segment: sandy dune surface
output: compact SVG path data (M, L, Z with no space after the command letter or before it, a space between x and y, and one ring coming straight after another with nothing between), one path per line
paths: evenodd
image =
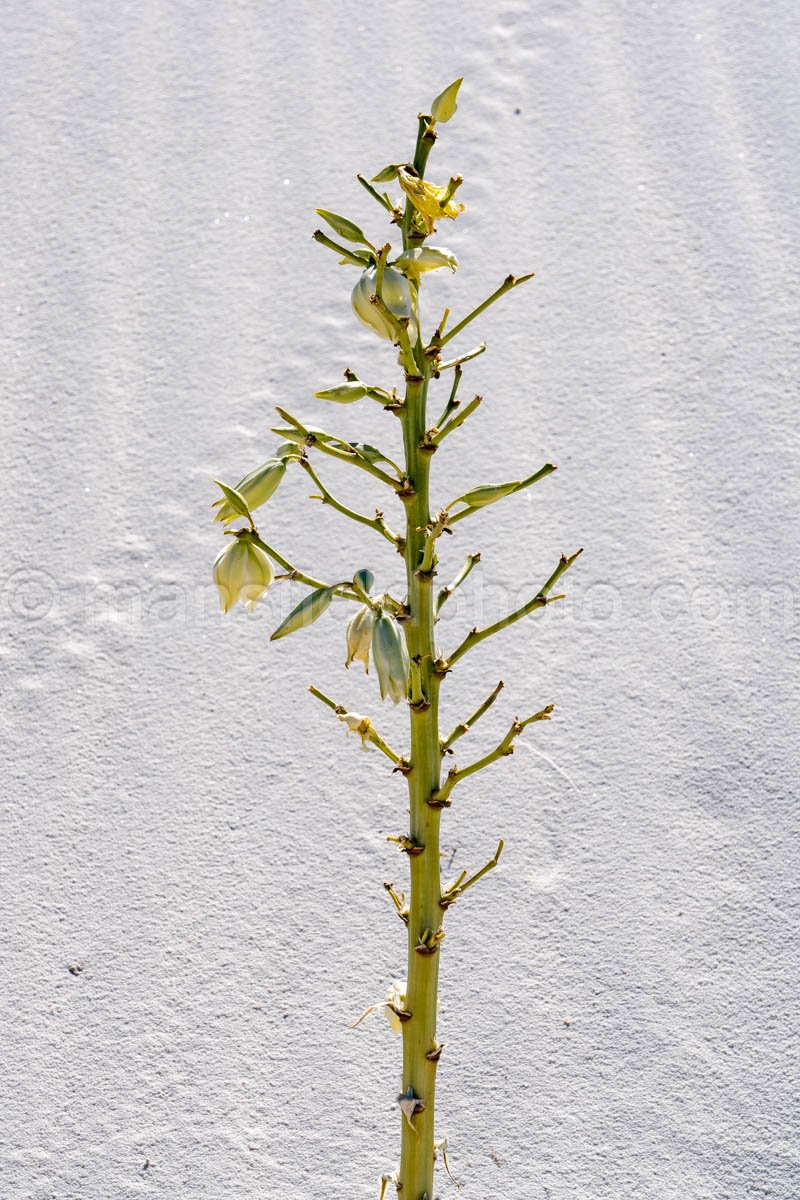
M353 320L347 296L355 277L311 239L318 204L380 229L379 214L353 176L411 156L416 114L450 78L465 75L459 112L430 162L434 180L461 171L467 213L438 236L462 261L458 276L431 281L426 321L471 307L510 270L537 270L537 279L473 327L490 344L464 381L486 397L482 412L436 456L438 501L474 483L523 476L553 455L561 470L536 489L459 526L445 548L443 577L479 548L484 560L442 622L443 646L534 593L562 552L585 546L562 605L475 650L448 682L445 719L464 717L501 677L506 690L463 756L491 748L513 716L556 702L555 720L528 730L516 755L461 788L444 826L447 864L477 866L505 836L502 865L449 913L443 960L440 1124L466 1198L492 1200L795 1200L800 1193L797 1123L796 917L797 513L798 16L795 4L590 2L420 4L127 2L7 0L0 14L3 567L0 606L3 753L0 1192L5 1200L260 1200L377 1197L379 1175L397 1165L399 1046L381 1017L348 1026L403 968L403 937L380 885L403 880L403 859L385 839L405 822L404 786L306 694L312 681L401 740L402 713L380 711L374 679L343 669L345 612L270 647L267 634L301 593L284 582L253 615L220 616L209 570L222 539L209 521L214 474L233 481L267 455L276 403L351 436L397 446L397 427L378 407L326 408L311 396L349 365L376 382L395 382L393 354ZM304 567L334 579L370 564L384 587L400 587L400 559L307 500L308 480L293 471L265 520L272 541ZM369 509L380 497L334 464L326 477L344 499Z

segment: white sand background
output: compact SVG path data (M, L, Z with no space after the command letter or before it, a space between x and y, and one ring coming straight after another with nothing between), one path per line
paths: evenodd
M396 447L397 425L376 406L334 409L310 398L349 365L376 382L394 380L392 352L353 321L347 298L355 276L311 240L317 204L348 213L381 237L381 215L353 178L411 154L417 113L449 79L465 74L460 110L431 159L434 180L461 171L467 214L438 237L460 256L460 275L431 282L429 316L466 311L511 270L536 269L538 278L473 327L491 346L464 378L486 406L435 458L437 501L474 483L521 476L555 455L557 476L466 524L444 545L443 579L475 548L484 561L442 625L443 646L535 592L563 549L588 548L568 580L570 601L476 649L447 683L445 720L465 715L501 677L507 688L460 758L493 746L512 717L556 701L556 720L528 730L517 754L459 789L443 833L448 862L475 867L506 837L502 866L448 914L441 994L440 1126L466 1197L487 1200L796 1200L800 1193L796 1097L796 808L796 468L798 15L792 2L419 4L7 0L2 9L2 561L3 915L0 1193L4 1200L257 1200L377 1197L377 1177L397 1164L399 1047L382 1018L347 1027L403 968L403 932L380 885L403 880L404 860L385 839L405 824L404 786L306 694L313 681L402 740L402 714L380 710L373 679L342 671L344 611L273 647L266 636L302 590L283 583L254 615L220 616L208 572L222 539L208 520L214 474L232 481L268 454L272 406L282 402L312 422ZM308 481L294 470L262 526L301 565L331 579L371 564L382 586L400 586L400 562L382 542L307 502ZM341 496L368 509L380 494L333 463L324 475Z

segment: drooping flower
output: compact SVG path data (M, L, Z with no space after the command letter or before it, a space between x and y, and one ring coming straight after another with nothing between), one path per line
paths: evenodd
M363 661L365 673L369 674L369 658L374 620L372 612L368 606L364 605L356 613L349 623L346 631L347 655L345 666L348 668L353 661Z
M409 661L404 638L394 619L387 616L381 609L374 618L372 641L373 656L378 676L382 700L389 698L396 704L406 697L408 685Z
M454 219L466 208L463 204L450 199L443 203L448 191L447 187L438 186L409 173L406 169L401 167L398 171L398 180L402 189L414 207L422 216L428 236L435 231L435 222L443 217Z
M394 341L397 336L395 326L381 309L371 301L371 297L377 294L377 268L370 268L363 272L353 290L351 298L354 310L361 321L381 337ZM411 344L415 344L418 337L418 329L414 313L410 284L404 275L387 266L383 271L382 299L385 306L394 316L409 319L408 331Z
M274 574L269 558L260 548L247 539L235 538L223 547L216 559L213 568L213 577L219 591L222 610L227 613L233 608L239 599L252 611L256 602L272 583Z

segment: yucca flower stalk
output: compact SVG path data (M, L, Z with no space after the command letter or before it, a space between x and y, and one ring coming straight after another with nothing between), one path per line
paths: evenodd
M356 177L388 218L393 240L377 246L353 221L325 209L317 210L335 236L317 229L314 239L338 253L340 263L359 272L350 296L357 317L396 350L400 377L382 387L345 372L345 383L314 393L323 403L378 402L402 429L402 455L395 461L370 444L347 441L279 409L281 444L234 488L222 483L215 518L235 541L216 559L215 574L225 612L240 598L253 605L272 585L273 565L309 591L272 634L272 640L296 633L322 617L334 601L354 605L346 636L346 666L360 662L367 671L372 653L377 698L408 706L409 747L400 753L386 743L371 715L353 711L312 686L309 691L332 711L365 750L378 749L408 786L409 826L391 839L407 858L409 879L405 891L383 884L407 933L407 977L383 985L387 999L366 1009L383 1009L402 1039L402 1087L398 1099L401 1140L399 1169L381 1174L380 1200L394 1183L402 1200L434 1200L434 1165L440 1153L447 1172L446 1139L437 1138L435 1097L437 1070L443 1047L437 1035L438 981L446 910L498 864L504 844L502 838L491 858L470 876L465 869L445 886L440 875L440 826L460 782L513 752L515 741L529 725L549 719L553 706L549 702L524 719L516 718L493 751L458 766L454 748L499 698L502 681L470 716L443 735L439 725L439 689L458 681L457 663L481 642L560 599L555 587L581 551L561 557L551 574L525 604L480 628L471 628L454 647L438 649L435 629L442 607L475 567L481 556L472 552L448 586L436 587L441 536L486 507L539 482L556 469L548 462L523 479L476 486L432 511L430 477L436 449L479 409L480 395L463 404L458 393L465 366L486 348L484 343L451 357L448 347L490 305L534 276L509 274L486 300L449 327L449 309L426 337L420 295L426 272L459 267L452 251L428 242L443 222L457 220L466 206L453 198L463 182L459 175L438 184L427 178L428 160L441 126L454 116L461 79L454 81L419 118L413 160L387 166L371 179ZM363 566L345 580L324 581L300 571L260 536L253 513L272 498L289 466L307 472L322 503L390 542L405 560L406 593L401 599L376 590L373 573ZM347 463L380 483L395 508L387 519L381 509L371 516L353 510L334 497L318 475L319 457ZM447 397L439 417L433 422L427 408L433 385ZM382 187L396 183L403 195L393 198Z

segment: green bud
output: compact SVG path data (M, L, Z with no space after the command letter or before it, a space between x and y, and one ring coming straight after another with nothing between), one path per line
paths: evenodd
M285 459L294 455L297 455L298 446L294 442L288 441L284 441L278 445L274 452L274 457L276 458Z
M393 264L407 275L417 278L424 272L449 267L453 272L458 268L459 264L455 255L444 247L425 246L404 251Z
M547 463L531 476L523 480L512 481L496 485L482 485L459 497L448 505L448 510L456 504L461 502L471 508L483 507L531 485L555 471L557 467L553 464Z
M435 99L431 108L431 113L433 120L439 123L445 123L450 120L457 110L457 95L464 77L457 79L445 88Z
M371 246L360 227L346 218L332 212L321 209L316 209L317 214L321 216L338 235L349 241Z
M469 507L482 507L490 504L516 491L521 481L514 481L509 483L494 485L482 485L459 497L447 507L450 508L457 503L462 502Z
M273 581L274 573L268 556L249 540L237 538L227 543L220 552L214 563L212 574L219 591L223 612L231 611L239 598L251 611L256 602Z
M237 509L235 499L236 493L244 501L246 510L251 512L266 502L276 491L285 473L286 463L284 459L276 457L269 459L240 480L235 489L227 489L224 485L220 484L225 494L225 499L217 500L213 506L219 509L213 520L227 524L239 515L250 516L247 511L243 513Z
M396 704L406 697L408 685L409 661L403 636L395 621L381 610L374 617L372 640L372 650L379 681L381 699L385 700L387 696Z
M278 640L313 623L326 612L332 600L336 586L317 589L305 597L271 635L270 641Z
M369 673L369 656L371 644L374 618L371 609L366 605L359 609L349 623L346 632L347 656L345 665L348 669L352 661L362 661L365 668L365 673Z
M363 568L356 572L353 578L353 585L359 592L368 595L370 594L374 585L374 575L369 569Z
M352 293L351 299L354 310L361 321L381 337L394 341L396 336L395 328L388 318L371 301L371 297L377 293L377 268L371 268L363 272ZM382 296L383 302L387 309L397 317L409 319L408 333L412 345L416 343L418 335L417 323L414 317L412 296L409 284L405 276L387 266L383 273Z
M328 389L314 393L314 397L338 403L351 403L359 400L368 394L369 388L359 380L352 380Z
M338 440L329 435L319 428L309 425L300 430L294 427L272 427L271 431L295 447L305 445L308 434L313 434L316 439L321 442Z

